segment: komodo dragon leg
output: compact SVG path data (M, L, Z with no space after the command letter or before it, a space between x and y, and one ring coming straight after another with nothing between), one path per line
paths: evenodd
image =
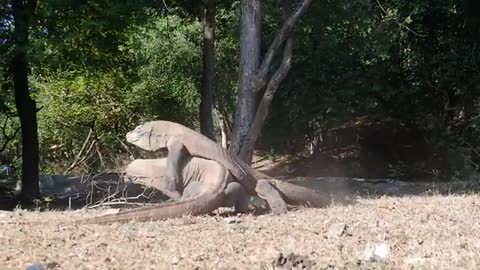
M177 184L172 177L167 177L165 170L159 170L154 166L142 167L144 166L138 166L138 160L137 160L130 163L127 167L125 172L127 177L134 183L138 183L145 186L152 187L158 190L165 195L171 199L175 201L179 201L182 197L181 192L183 189L183 184L181 185L182 189L179 189Z
M234 207L236 213L245 213L249 211L248 205L249 205L248 195L243 187L237 182L229 182L224 190L225 198L224 202L222 206L225 207ZM199 195L203 192L203 183L199 182L190 182L183 192L182 200L190 199Z
M229 182L224 191L225 197L224 207L234 207L236 213L245 213L249 211L249 198L248 194L244 188L240 183L236 182Z
M167 157L167 163L166 174L168 181L174 182L177 191L183 188L183 180L181 172L181 163L183 159L188 157L188 151L180 141L174 140L169 140L167 143L168 154ZM174 199L181 199L179 198L171 198Z

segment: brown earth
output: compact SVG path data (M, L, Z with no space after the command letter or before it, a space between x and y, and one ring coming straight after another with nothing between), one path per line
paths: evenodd
M23 269L31 263L42 263L52 269L295 269L274 267L272 262L278 259L281 252L285 257L292 252L316 263L311 269L475 269L480 267L480 227L478 221L480 214L480 195L456 195L444 196L435 196L385 197L375 199L360 199L361 204L346 206L336 206L323 209L298 209L277 217L269 215L258 216L248 215L228 219L217 213L210 216L188 217L152 222L105 225L57 225L53 223L100 214L99 210L92 211L34 212L17 211L0 213L0 222L49 221L52 225L19 224L0 224L0 269ZM377 246L381 251L382 243L386 254L384 258L368 255L368 248Z

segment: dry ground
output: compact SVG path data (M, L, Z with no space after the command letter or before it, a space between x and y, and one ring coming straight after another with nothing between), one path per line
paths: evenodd
M279 217L269 215L257 216L247 215L235 218L233 222L219 215L173 219L167 221L105 225L58 225L0 224L0 269L23 269L32 262L42 263L52 269L274 269L272 263L282 252L285 256L291 252L308 257L316 263L312 269L480 269L480 195L448 196L435 195L427 197L415 197L368 199L359 200L362 204L350 206L337 206L324 209L298 209ZM12 217L2 213L0 221L49 221L56 222L99 214L99 211L72 211L68 212L18 212ZM385 244L388 252L385 257L374 260L364 252L369 246Z

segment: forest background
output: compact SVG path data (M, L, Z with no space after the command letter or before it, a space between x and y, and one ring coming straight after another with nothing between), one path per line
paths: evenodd
M295 174L402 179L407 180L469 180L478 176L480 161L479 127L480 69L480 5L472 0L455 0L257 1L149 1L71 0L11 1L1 0L0 5L0 164L10 166L19 176L23 168L24 183L32 183L37 174L74 174L112 170L137 153L124 142L125 133L145 121L156 119L172 120L198 130L229 146L239 153L253 119L252 113L242 124L242 110L252 111L242 94L248 93L254 105L259 104L261 95L244 82L251 80L242 48L258 47L257 56L250 58L251 70L260 70L288 17L305 4L305 9L294 26L293 33L284 35L266 73L275 82L275 74L281 75L264 123L257 129L259 138L253 141L257 154L273 158L287 156L298 162ZM245 42L248 17L257 19L253 24L259 43ZM23 194L35 197L35 184ZM241 158L250 161L252 152L248 148ZM259 88L269 89L266 83Z

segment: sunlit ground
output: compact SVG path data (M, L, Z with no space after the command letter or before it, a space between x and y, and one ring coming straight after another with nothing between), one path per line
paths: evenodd
M452 196L437 196L369 199L361 199L360 204L348 206L337 206L324 209L305 209L293 210L282 216L265 215L261 216L248 215L226 219L221 216L184 217L167 221L105 225L60 225L0 224L0 259L2 269L21 269L32 263L41 263L53 269L274 269L272 263L280 253L302 255L315 262L314 269L472 269L480 267L480 195ZM100 214L100 211L72 211L68 212L18 212L13 217L3 213L1 221L42 221L61 222Z

